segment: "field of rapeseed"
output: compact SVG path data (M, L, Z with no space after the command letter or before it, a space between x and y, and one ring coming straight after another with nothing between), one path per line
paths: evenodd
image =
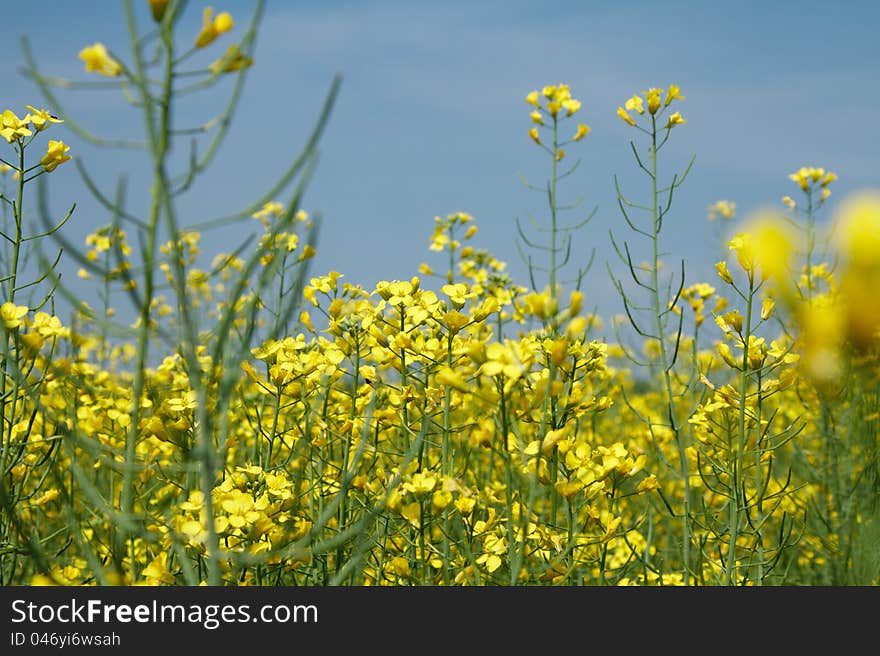
M690 280L685 262L663 261L664 223L686 185L690 164L670 160L662 148L688 125L685 92L674 84L622 98L617 114L631 129L630 149L640 182L617 183L620 219L608 245L627 275L613 276L620 316L605 320L585 310L590 284L586 268L572 272L571 237L583 224L562 223L560 195L589 132L575 90L561 83L523 92L523 130L547 165L545 225L516 227L532 278L522 284L479 241L476 220L464 212L437 218L426 230L426 263L411 277L364 288L336 272L309 272L319 221L300 205L339 85L334 81L303 152L251 208L204 226L181 217L177 201L211 165L241 94L237 85L219 119L192 134L173 126L175 102L249 68L259 12L243 31L230 14L206 8L198 34L179 33L179 2L149 0L151 24L139 27L132 3L126 3L134 53L125 60L97 42L79 52L87 73L124 93L144 121L152 189L148 207L134 209L77 161L85 185L112 218L80 244L67 237L67 215L49 218L42 182L74 155L56 135L68 129L90 143L124 148L85 131L62 107L58 91L81 84L44 74L26 45L27 68L49 107L5 108L0 118L0 271L2 338L0 397L0 585L872 585L880 583L880 516L878 512L880 404L880 192L831 201L836 174L815 166L780 174L780 205L739 222L733 202L718 201L708 217L732 232L713 280ZM259 233L230 253L201 253L201 233L223 227ZM84 304L55 272L61 258L72 258L104 306ZM191 56L218 49L208 68L189 67ZM117 319L116 302L135 309L132 324ZM235 45L220 45L236 27L244 34ZM27 203L32 186L39 192L35 208ZM610 326L614 341L596 337Z

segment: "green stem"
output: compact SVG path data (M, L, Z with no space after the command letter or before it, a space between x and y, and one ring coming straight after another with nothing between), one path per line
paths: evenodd
M557 297L556 279L557 269L557 205L556 198L557 194L558 168L557 154L558 150L558 122L555 115L553 118L553 140L551 177L549 187L549 198L551 225L551 237L549 283L551 298L555 301Z
M728 586L737 584L737 565L736 560L739 529L745 508L746 500L744 496L744 456L748 435L746 423L746 413L749 371L749 345L751 334L751 326L755 288L753 271L748 272L749 287L746 303L746 315L744 323L744 332L740 335L743 342L743 352L741 368L739 398L738 433L733 462L734 468L729 510L728 530L730 542L727 558L725 581Z
M684 508L682 522L682 569L685 584L690 582L690 496L690 476L684 435L676 420L671 376L667 350L664 337L664 328L663 315L667 309L661 306L659 279L659 244L660 214L657 175L657 132L656 117L652 115L651 175L652 181L652 297L657 339L659 347L667 408L668 425L673 434L678 450L681 476L684 488Z

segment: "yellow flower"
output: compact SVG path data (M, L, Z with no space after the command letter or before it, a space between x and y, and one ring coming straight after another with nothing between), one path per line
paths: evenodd
M669 106L673 100L683 100L686 98L680 94L681 90L677 85L671 84L668 90L664 106Z
M782 281L789 267L794 250L794 238L782 219L772 212L763 212L757 214L750 220L745 232L734 237L729 244L731 250L735 252L740 263L745 271L752 271L755 266L760 266L763 277Z
M561 161L565 156L565 152L564 150L560 148L561 149L557 149L555 157L557 161Z
M570 116L577 112L581 107L581 101L574 99L570 98L565 100L561 103L563 109L567 110L567 115Z
M485 376L491 377L502 375L508 379L505 388L509 389L525 372L527 367L522 361L514 347L496 342L492 342L486 350L486 360L480 368L480 373Z
M528 134L535 142L536 143L540 145L541 143L538 132L538 128L531 128L533 129L529 130Z
M681 124L685 124L686 120L681 116L680 112L675 112L669 116L666 126L667 129L670 129L676 125Z
M838 179L838 176L832 172L827 172L824 176L820 181L820 186L825 187L832 182Z
M629 111L636 111L639 115L644 114L644 104L642 99L639 95L635 95L626 101L625 105L625 109Z
M618 107L617 113L619 117L627 123L632 126L636 126L636 122L628 113L623 107Z
M819 382L831 381L839 377L843 369L843 365L840 355L840 347L844 340L845 332L845 315L828 297L820 296L800 308L798 320L801 327L799 343L804 368L809 376Z
M27 116L23 119L19 119L16 114L9 110L5 110L0 117L0 134L9 144L24 137L31 136L32 132L27 127L29 120Z
M788 178L798 184L802 191L807 192L811 186L818 183L819 187L823 189L829 184L837 179L837 175L831 172L826 172L824 168L818 167L801 167L799 170L789 175ZM823 201L830 193L827 195L823 195Z
M645 92L645 96L647 100L648 110L653 116L658 111L661 105L660 96L663 92L663 90L658 88L652 88Z
M28 105L27 108L31 112L24 120L29 120L33 126L38 132L46 129L49 127L48 123L60 123L64 121L50 114L49 114L47 110L40 110Z
M729 284L733 284L733 279L728 269L726 261L719 261L715 266L717 272L720 278L725 282Z
M591 131L590 127L584 124L578 124L576 132L572 139L574 141L579 141Z
M660 488L660 484L658 480L654 474L651 474L640 482L637 487L636 490L637 493L647 493Z
M848 261L855 267L880 269L880 192L863 192L846 199L839 208L835 217L835 231L840 249Z
M229 13L223 12L214 17L212 7L206 7L203 11L203 25L201 30L197 36L195 42L196 48L201 48L205 47L214 41L219 35L232 29L234 25L234 21Z
M543 87L542 91L542 95L547 98L552 99L556 94L556 86L547 86Z
M530 117L535 124L544 125L543 117L539 110L535 110L530 113Z
M442 287L441 291L448 296L455 307L459 309L464 306L468 298L472 297L466 284L460 283L455 284L447 284Z
M526 102L531 105L537 108L539 105L539 95L538 91L533 91L526 95Z
M111 57L102 43L96 43L81 50L78 57L85 62L85 68L86 72L95 72L110 77L118 76L122 70L121 64Z
M71 157L65 153L71 148L61 141L50 140L48 143L47 152L40 161L47 172L54 171L57 166L71 159Z
M29 310L28 306L17 306L11 302L5 302L0 308L0 317L6 329L10 330L19 328L22 324L22 320Z
M470 389L462 377L449 367L442 367L437 373L435 377L436 384L451 387L463 392L468 392Z
M403 484L404 489L416 495L421 495L429 493L433 490L437 482L437 476L430 472L420 472L413 473L411 480Z
M710 222L714 222L718 216L719 216L725 219L733 219L735 215L736 203L725 200L720 200L708 207L708 218Z
M224 56L212 63L209 67L213 75L218 75L224 73L240 71L253 65L253 59L244 55L241 51L238 45L235 44L230 46Z
M143 570L141 573L148 585L156 586L164 584L169 585L173 584L175 580L173 575L169 573L167 566L167 559L168 553L162 550Z
M571 98L570 90L569 85L565 84L559 84L556 89L554 96L554 100L561 103Z

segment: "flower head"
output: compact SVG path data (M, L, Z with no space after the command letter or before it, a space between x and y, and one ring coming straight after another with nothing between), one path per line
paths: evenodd
M95 72L110 77L118 76L121 72L122 68L121 64L110 56L105 46L101 43L96 43L81 50L78 57L85 62L86 72Z
M31 113L23 120L29 120L33 126L38 132L47 129L50 123L60 123L64 121L50 114L49 114L47 110L40 110L28 105L27 108Z
M210 44L220 35L232 29L234 25L234 21L228 12L223 12L214 17L212 7L206 7L203 11L203 25L201 30L197 36L195 42L196 48L203 48Z
M759 266L764 277L773 279L778 282L782 281L789 268L791 258L794 252L794 239L786 223L774 213L765 211L757 214L750 220L745 232L736 235L729 243L730 250L736 253L739 263L746 272L750 272Z
M0 308L0 319L6 329L10 330L19 328L22 324L22 320L29 310L28 306L17 306L11 302L4 302Z
M677 85L671 84L668 89L667 94L665 101L664 106L669 106L673 100L683 100L686 98L680 94L681 90Z
M653 115L657 113L661 105L660 97L664 90L657 88L651 88L644 93L648 104L648 111Z
M572 97L569 85L564 84L549 85L542 88L541 92L533 91L526 95L526 102L535 108L530 115L534 123L544 125L544 115L541 110L541 98L547 99L543 110L556 120L563 110L566 117L570 117L581 109L582 104L580 100Z
M238 45L235 44L230 46L224 56L212 63L209 67L213 75L239 71L249 67L253 64L253 59L243 54Z
M636 111L639 115L644 114L644 105L643 100L640 95L635 95L626 101L625 105L625 109L629 111Z
M670 129L676 125L686 123L686 121L679 112L675 112L669 116L666 126L667 129Z
M30 120L29 115L23 119L19 119L17 115L10 110L5 110L0 117L0 134L9 144L24 137L31 136L32 132L27 126Z
M867 269L880 270L880 195L876 192L861 192L846 199L835 214L835 232L837 236L838 248L847 263L852 267Z
M736 209L736 203L725 200L720 200L708 207L708 218L710 222L714 222L719 217L729 220L734 218Z
M620 118L627 123L632 126L636 126L636 122L623 107L618 107L617 113Z
M820 167L801 167L799 170L789 175L789 179L798 184L802 191L806 192L816 187L825 190L829 184L837 179L837 175ZM822 199L828 198L826 194Z
M584 124L578 124L576 132L572 139L574 141L578 141L587 135L591 131L590 127Z
M47 148L47 152L40 161L47 172L54 171L57 166L71 159L71 157L65 153L71 148L61 141L49 140Z
M567 110L567 115L570 116L577 112L581 107L581 103L578 99L568 98L561 103L563 109Z

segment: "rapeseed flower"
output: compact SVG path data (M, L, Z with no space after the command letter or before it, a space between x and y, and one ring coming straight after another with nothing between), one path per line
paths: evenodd
M17 329L22 326L23 319L27 314L30 309L26 306L18 306L11 302L4 302L0 308L0 319L7 330L12 330Z
M41 163L46 171L50 172L54 171L56 167L65 162L70 160L72 157L66 154L71 148L61 141L49 140L46 153L41 159Z
M86 72L96 72L102 75L110 77L118 76L122 71L122 66L119 62L112 58L103 44L99 42L82 49L79 54L79 58L85 62L85 68Z
M0 134L8 143L12 143L21 139L32 135L31 131L28 127L30 120L30 114L21 119L16 114L10 110L5 110L0 117Z
M234 21L231 15L227 12L222 12L216 16L214 16L212 7L205 7L203 11L203 24L201 29L195 40L195 47L199 48L203 48L211 44L219 36L224 33L231 30L234 26Z

